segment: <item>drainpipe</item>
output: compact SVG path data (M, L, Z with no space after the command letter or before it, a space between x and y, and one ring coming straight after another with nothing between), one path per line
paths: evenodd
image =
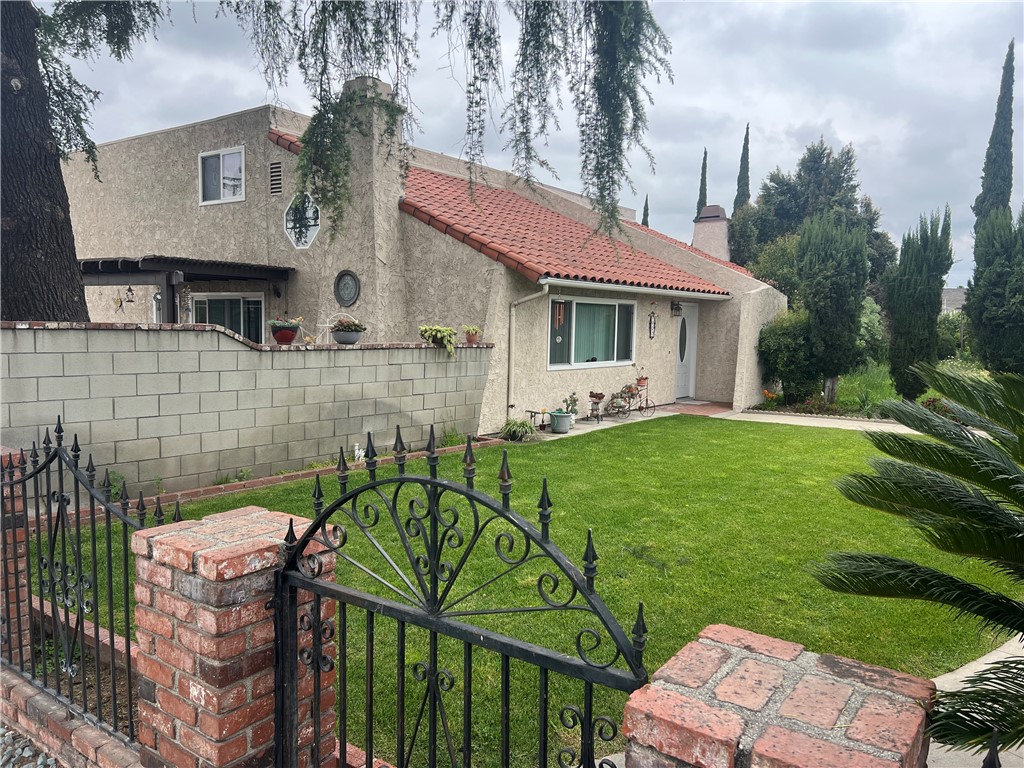
M509 310L509 326L507 372L507 414L515 405L512 399L513 395L514 373L514 361L516 330L516 310L519 305L541 298L549 294L549 285L544 284L541 290L510 303Z

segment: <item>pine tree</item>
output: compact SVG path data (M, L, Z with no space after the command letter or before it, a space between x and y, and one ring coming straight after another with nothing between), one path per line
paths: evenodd
M738 177L737 178L737 191L733 207L733 216L745 205L749 203L751 198L750 192L749 173L749 122L746 129L741 154Z
M641 224L645 227L649 227L649 200L646 194L644 204Z
M981 190L972 207L976 217L975 232L977 233L985 218L994 211L1009 208L1012 189L1012 154L1013 116L1012 111L1014 68L1014 41L1011 39L1004 63L994 122L984 161Z
M801 230L797 253L797 264L801 300L809 315L812 353L824 379L824 393L827 402L834 402L838 377L852 369L859 360L858 340L860 327L860 319L868 273L865 232L861 227L848 228L837 212L816 215L808 219Z
M1024 374L1024 207L1015 225L1008 209L1004 208L991 212L977 230L975 241L975 268L974 277L968 286L964 310L970 320L973 340L972 350L979 356L987 369Z
M925 392L926 387L922 380L910 370L912 366L925 362L934 363L937 357L937 326L945 277L953 263L951 240L950 210L947 205L941 224L937 211L928 219L921 217L918 230L909 232L903 239L898 266L886 274L883 283L883 296L890 325L890 370L896 391L905 399L914 400Z
M703 209L707 204L707 149L704 148L701 172L699 192L697 204L697 208L695 220L699 217Z

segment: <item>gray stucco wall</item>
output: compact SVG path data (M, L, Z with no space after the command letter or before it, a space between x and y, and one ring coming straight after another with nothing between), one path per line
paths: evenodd
M3 328L0 332L0 441L6 447L27 447L62 417L69 442L73 433L98 465L116 468L138 490L153 492L156 477L168 491L210 485L215 479L247 469L259 476L300 468L313 461L336 457L340 446L364 445L369 430L380 448L390 447L398 424L409 446L423 446L430 425L476 434L491 350L486 347L459 348L457 360L450 359L445 351L423 345L385 348L345 347L276 349L255 348L224 332L199 326L168 330L149 328Z
M339 237L331 239L326 215L316 239L307 249L296 249L284 232L284 215L293 197L298 156L272 143L266 136L272 126L299 136L309 118L269 105L208 121L103 144L98 149L102 184L93 179L89 166L76 155L64 167L79 258L137 258L151 254L175 257L239 262L296 268L290 280L273 287L262 281L187 285L195 293L213 290L263 293L266 320L279 316L302 316L304 329L314 336L341 310L354 315L368 327L363 340L373 342L417 339L397 333L403 325L402 261L397 243L398 203L403 187L397 155L381 147L371 153L365 136L355 139L353 177L363 193L354 196ZM244 146L245 200L200 206L198 158L202 152ZM335 277L343 268L355 271L363 284L359 300L351 308L338 307L333 291ZM91 288L89 298L93 321L131 322L136 319L112 314L104 296ZM278 195L269 194L270 163L281 162L285 189Z

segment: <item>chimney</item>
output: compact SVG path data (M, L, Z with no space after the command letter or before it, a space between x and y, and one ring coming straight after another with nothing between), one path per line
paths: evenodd
M695 222L692 246L714 257L727 261L731 261L728 238L728 219L724 208L719 205L704 206Z

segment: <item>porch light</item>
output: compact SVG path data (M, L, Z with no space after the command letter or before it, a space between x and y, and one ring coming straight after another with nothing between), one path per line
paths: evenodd
M135 294L133 288L129 284L125 293L125 303L135 303Z
M679 301L671 301L671 315L674 317L678 317L682 316L682 303Z

